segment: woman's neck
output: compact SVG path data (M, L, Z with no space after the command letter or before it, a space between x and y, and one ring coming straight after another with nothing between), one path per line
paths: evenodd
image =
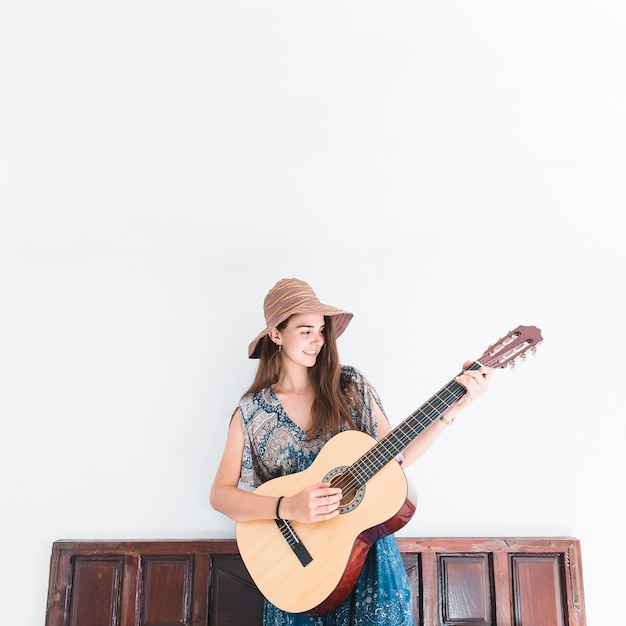
M310 381L308 370L305 370L296 372L283 371L279 376L279 378L275 385L278 391L295 395L300 397L306 393L311 387L311 379Z
M308 379L299 384L291 382L283 382L279 381L275 384L279 391L284 392L295 395L299 397L303 396L311 387L311 383Z

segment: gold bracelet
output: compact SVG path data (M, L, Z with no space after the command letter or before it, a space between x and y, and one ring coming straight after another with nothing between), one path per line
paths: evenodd
M443 414L439 419L445 424L448 426L449 425L453 424L456 418L456 416L451 419L448 420L444 418Z

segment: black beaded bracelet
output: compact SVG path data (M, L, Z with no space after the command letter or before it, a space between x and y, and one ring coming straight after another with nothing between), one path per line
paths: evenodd
M279 510L280 504L284 496L281 496L277 498L275 514L275 519L279 520L283 520L282 519L279 514Z

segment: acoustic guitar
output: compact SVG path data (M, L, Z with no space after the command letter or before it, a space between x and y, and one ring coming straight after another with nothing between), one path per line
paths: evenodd
M409 522L415 511L415 496L397 458L408 445L441 416L467 391L453 379L378 442L361 431L344 431L331 438L323 447L310 467L301 472L272 479L257 488L254 493L275 497L290 496L317 482L327 482L343 490L339 516L327 521L307 523L285 520L258 520L236 523L236 539L242 559L258 589L271 603L284 611L318 616L326 614L340 606L354 588L370 548L379 539L397 531ZM520 326L486 349L484 354L465 369L478 370L482 365L502 369L526 357L528 350L534 351L542 340L540 330L531 326Z

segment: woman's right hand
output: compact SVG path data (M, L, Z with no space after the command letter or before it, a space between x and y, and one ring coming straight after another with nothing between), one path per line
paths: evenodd
M335 518L339 513L339 507L342 496L341 489L334 487L329 483L317 483L292 496L283 498L280 503L279 514L281 518L303 522L317 522Z

